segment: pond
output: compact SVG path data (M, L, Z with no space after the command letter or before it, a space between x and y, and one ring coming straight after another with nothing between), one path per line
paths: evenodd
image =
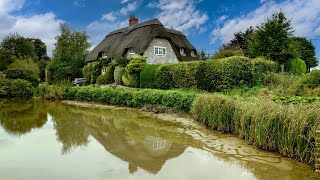
M285 179L289 180L304 179L317 176L313 171L312 167L280 156L276 154L256 149L234 136L221 134L207 129L201 125L185 118L172 115L155 115L137 110L104 106L94 106L86 104L82 106L57 102L44 102L40 101L26 102L14 102L7 100L0 100L0 179L7 180L65 180L71 180L140 179L152 179L161 180L165 179L184 180L199 179L203 180L220 179Z

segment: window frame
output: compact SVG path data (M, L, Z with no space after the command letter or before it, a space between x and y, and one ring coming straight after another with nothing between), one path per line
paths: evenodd
M186 48L182 47L180 49L180 53L181 55L186 56Z
M107 55L105 51L103 51L101 55L102 58L107 57Z
M166 49L168 48L159 46L154 46L154 54L158 56L165 56L167 54L167 50Z
M133 48L128 48L128 54L131 55L136 54Z
M196 57L197 55L196 56L196 51L195 50L191 50L190 56L191 54L192 57Z

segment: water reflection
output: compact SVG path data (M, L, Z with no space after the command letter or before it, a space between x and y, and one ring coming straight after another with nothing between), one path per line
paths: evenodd
M17 99L15 103L12 103L12 100L4 100L0 101L0 125L4 128L7 133L20 136L29 132L33 129L36 128L40 128L45 124L47 120L47 116L45 108L40 106L39 102L29 102L17 101Z

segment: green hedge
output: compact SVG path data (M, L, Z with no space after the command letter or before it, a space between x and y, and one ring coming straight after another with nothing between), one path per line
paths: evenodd
M237 134L242 138L259 148L279 153L284 156L297 159L298 160L310 164L314 164L314 148L316 135L316 131L319 126L320 120L319 104L306 106L298 106L277 104L271 101L265 100L252 103L248 102L233 100L225 96L217 95L200 95L193 104L191 112L195 119L207 125L213 129L225 132L231 132Z
M163 106L186 112L189 112L192 104L196 96L196 93L190 92L184 92L172 90L167 91L161 90L147 89L135 90L131 90L123 88L102 88L80 87L71 87L66 90L65 95L64 94L65 99L74 100L80 100L89 101L102 102L115 105L121 105L133 107L141 107L149 105L156 106Z
M200 89L210 91L223 91L223 90L244 85L248 86L252 86L262 81L265 74L269 72L277 72L279 66L275 63L261 58L252 60L250 58L239 56L235 56L217 60L212 60L203 62L201 61L187 62L175 64L152 65L148 65L141 71L141 88L151 88L166 89L177 88Z
M156 87L156 72L159 66L160 65L151 64L147 64L143 69L140 74L140 87L143 88L152 88Z
M11 80L7 79L1 79L0 82L0 97L9 98L24 98L28 99L32 98L32 97L34 93L34 88L32 84L28 81L21 79L15 79Z
M135 58L131 60L130 61L127 65L125 69L125 73L123 78L122 78L124 85L131 87L134 87L139 88L140 86L140 74L143 68L145 67L146 63L146 59L144 58Z
M36 76L33 72L33 71L27 69L23 69L11 68L5 71L6 77L6 78L11 79L23 79L28 81L32 83L33 86L38 86L39 82L39 77Z
M125 67L119 66L117 66L114 71L114 78L115 84L120 85L122 85L123 84L122 79L123 74L124 76L125 71Z
M320 70L314 70L312 71L308 74L306 76L304 80L303 79L303 84L310 88L313 88L320 87Z

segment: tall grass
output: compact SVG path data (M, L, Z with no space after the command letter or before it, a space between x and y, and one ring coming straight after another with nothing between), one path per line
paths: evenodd
M255 146L259 148L274 152L277 152L284 156L296 159L302 162L310 164L314 164L314 154L315 132L319 125L320 119L320 104L310 105L306 106L286 105L276 104L270 100L261 100L253 102L234 100L224 96L214 94L212 95L201 95L194 101L191 112L195 119L205 124L211 128L220 131L238 134L239 136Z

